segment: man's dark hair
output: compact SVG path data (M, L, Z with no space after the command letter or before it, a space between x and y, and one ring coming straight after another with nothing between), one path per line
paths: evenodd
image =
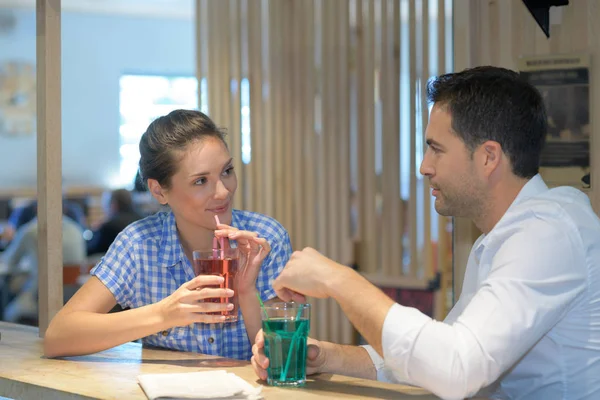
M452 128L455 134L460 137L471 152L484 142L489 140L498 142L511 162L513 173L519 177L530 178L539 172L540 153L544 145L547 131L547 117L542 97L537 89L520 77L516 72L503 68L488 66L482 66L455 73L451 73L439 76L428 83L427 94L429 101L443 107L450 113L452 120Z

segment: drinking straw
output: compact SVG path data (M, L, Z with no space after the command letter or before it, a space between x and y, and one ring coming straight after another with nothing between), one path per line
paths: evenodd
M212 249L213 251L213 259L218 259L218 243L216 235L215 237L213 237Z
M280 375L280 381L285 381L290 365L292 353L293 349L301 331L301 327L299 325L292 337L289 348L285 366ZM298 313L297 313L295 321L297 321L300 319L302 312L304 308L304 304L299 304ZM304 322L299 322L302 323Z
M257 298L259 302L261 308L265 316L266 320L269 320L269 317L264 304L258 292L255 292ZM268 330L268 324L266 324Z
M220 239L219 237L219 242L221 249L224 255L225 246L224 243L225 245L224 239L226 238L221 237ZM217 226L220 225L220 221L218 215L214 214L216 215L214 216Z

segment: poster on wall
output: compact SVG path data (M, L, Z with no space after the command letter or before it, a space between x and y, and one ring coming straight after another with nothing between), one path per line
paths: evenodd
M540 162L541 166L540 173L549 186L569 185L585 190L589 189L591 120L590 111L590 83L589 78L590 58L588 54L521 57L519 63L520 75L538 89L543 97L548 117L548 129L546 145L542 153Z

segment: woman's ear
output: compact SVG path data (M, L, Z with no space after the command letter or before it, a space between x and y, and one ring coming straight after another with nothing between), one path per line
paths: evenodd
M148 179L147 182L148 188L150 192L157 201L162 205L164 205L168 203L167 197L165 192L157 180L153 179Z

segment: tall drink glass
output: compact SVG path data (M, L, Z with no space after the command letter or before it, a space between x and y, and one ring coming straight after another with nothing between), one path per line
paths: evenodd
M304 386L306 379L306 364L307 338L310 326L310 304L292 303L276 303L265 306L262 315L262 324L265 340L265 354L269 358L268 375L267 383L274 386Z
M213 302L226 304L231 302L234 306L232 310L209 313L215 315L222 315L226 317L225 322L236 322L238 319L238 312L239 304L237 291L235 285L235 279L238 271L239 259L239 252L237 248L229 248L225 249L216 249L197 251L193 251L193 265L196 276L203 275L215 275L224 277L224 282L219 286L213 286L216 288L224 288L231 289L235 292L232 298L220 298L206 299L205 302Z

